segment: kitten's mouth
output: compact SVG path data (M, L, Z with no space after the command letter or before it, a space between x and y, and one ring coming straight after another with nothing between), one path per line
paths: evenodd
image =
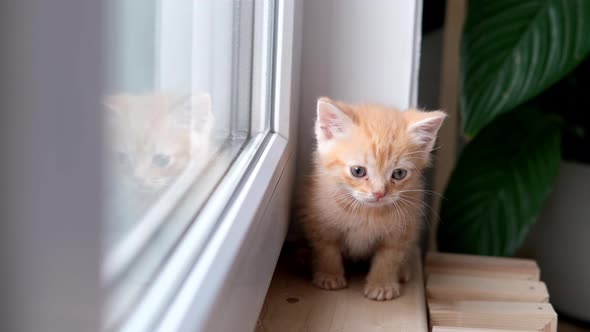
M388 206L392 206L398 198L396 195L388 195L383 197L377 198L372 195L369 195L362 193L352 191L351 195L360 205L369 208L379 208Z
M388 198L384 198L378 199L370 198L372 199L360 199L361 203L366 206L369 207L382 207L390 205L393 203L393 200Z
M389 200L381 199L377 200L374 200L364 201L364 204L368 205L366 206L376 207L380 207L388 205L392 204L391 203Z
M358 197L357 195L356 199L365 206L367 207L376 208L382 207L389 206L393 205L397 199L397 197L393 196L394 197L390 196L384 197L378 199L373 197Z

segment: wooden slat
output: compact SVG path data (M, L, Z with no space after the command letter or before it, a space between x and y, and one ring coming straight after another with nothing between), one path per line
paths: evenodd
M445 274L430 274L427 279L426 290L428 300L455 301L477 300L490 301L523 302L532 302L537 303L544 302L548 302L549 297L546 285L542 282L538 281L465 276Z
M490 329L475 328L453 327L448 327L437 326L433 327L432 332L536 332L533 330L520 330Z
M448 113L448 118L440 130L435 161L433 190L442 195L455 164L458 153L458 143L460 134L459 103L459 93L460 43L463 23L466 13L467 0L453 0L446 3L443 43L443 49L439 92L440 108ZM434 195L432 205L430 243L430 250L437 250L436 233L438 226L438 217L437 212L440 208L441 196Z
M434 273L463 275L468 276L478 276L492 278L500 278L530 280L539 280L540 276L540 270L535 260L483 256L456 254L429 252L426 257L425 270L427 275Z
M336 332L409 331L424 332L428 331L423 282L421 271L420 257L417 250L413 257L413 269L414 277L409 283L402 286L402 296L392 301L378 302L366 299L362 293L364 282L364 275L353 276L349 281L349 288L337 291L325 291L314 287L309 279L291 272L284 266L279 266L274 276L262 311L259 318L256 331L261 332L288 332L301 331ZM288 263L285 259L281 264Z
M496 329L528 330L548 332L556 332L557 328L557 315L550 304L546 303L526 303L504 302L468 301L442 303L433 301L429 301L430 324L434 326L451 326Z

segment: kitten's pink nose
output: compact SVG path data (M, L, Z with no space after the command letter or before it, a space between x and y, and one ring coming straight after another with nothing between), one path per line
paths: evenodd
M380 192L380 191L378 192L374 192L372 193L373 195L377 200L383 198L385 196L384 192Z

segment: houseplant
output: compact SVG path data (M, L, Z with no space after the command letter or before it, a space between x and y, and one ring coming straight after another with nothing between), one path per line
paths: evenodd
M590 110L581 108L578 98L586 93L588 65L585 61L590 50L590 1L585 0L470 0L463 32L461 53L462 61L460 110L462 118L462 127L469 140L462 152L445 192L440 214L441 220L437 241L442 250L494 255L512 255L522 244L551 190L563 156L588 162L585 149L568 149L588 141L586 130L590 129L587 114ZM566 149L562 149L562 142L567 142Z
M520 248L534 223L539 220L529 242L542 269L557 309L578 318L590 321L590 291L581 284L590 277L590 268L586 267L583 257L590 247L583 234L590 234L590 212L590 188L578 188L589 182L590 170L590 0L470 0L462 37L461 110L462 125L467 141L445 191L440 213L441 221L438 231L438 247L444 251L510 256ZM554 194L542 217L538 218L552 190ZM558 189L553 188L559 173Z

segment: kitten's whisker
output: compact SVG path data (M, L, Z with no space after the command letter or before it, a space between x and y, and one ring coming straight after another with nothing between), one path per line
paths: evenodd
M416 169L418 168L414 166L409 169L411 170L421 177L424 181L425 179L423 175L421 171L420 173L420 170Z
M409 171L410 170L414 173L415 173L423 180L425 180L425 178L420 170L416 169L418 168L414 166L410 166L412 167L409 167Z
M394 211L395 211L398 218L398 227L401 231L401 222L403 218L402 214L401 216L401 211L399 211L399 206L398 202L394 202L393 207L394 205Z
M347 195L346 193L339 197L343 202L342 202L344 209L354 211L354 204L356 200L348 194Z
M413 157L408 157L404 159L410 159L408 160L415 159L426 161L430 161L430 159L428 158L423 158L415 156ZM437 158L433 156L434 159L438 159Z
M419 211L423 216L429 228L431 227L431 224L428 217L427 216L424 212L423 205L420 205L414 202L407 200L406 198L400 197L400 200L417 208Z
M421 153L429 153L430 151L428 150L422 150L418 151L414 151L403 154L399 157L401 157L414 154ZM434 151L438 149L439 148L433 148L431 151Z
M403 230L404 236L407 230L407 228L408 220L407 220L410 215L408 211L402 206L402 208L405 212L404 221L403 219L404 225L404 232Z
M434 155L430 155L432 156L426 158L416 157L418 156L410 157L406 157L404 158L410 160L415 159L422 160L426 162L430 162L432 160L438 161L438 158Z
M436 150L437 150L441 147L436 147L438 148L433 148L433 149L429 151L427 150L414 151L410 152L400 155L400 158L411 155L416 154L422 153L423 154L430 154Z
M350 193L346 192L339 192L338 198L343 206L340 206L349 211L349 213L354 213L357 211L358 207L357 205L359 204L358 200L351 195Z
M427 207L434 213L437 218L437 220L440 220L440 216L430 205L423 201L415 199L415 198L408 196L404 196L404 199L410 200L411 199L417 200L411 203L418 204L422 204ZM400 197L401 199L401 196Z
M401 193L410 192L423 192L429 194L433 194L438 196L446 200L447 200L447 198L437 192L436 192L432 190L403 190L398 192L401 194Z
M362 205L360 201L356 200L355 201L355 207L354 211L355 213L361 209Z
M419 159L427 161L429 161L429 157L434 158L432 159L438 160L437 156L433 153L429 153L439 149L440 147L441 146L434 148L430 151L426 150L414 151L407 153L404 154L399 157L400 158L411 155L420 153L429 155L430 156L426 158L414 157L406 158L409 159Z
M412 216L408 210L404 207L403 208L405 212L406 210L406 217L404 219L404 233L408 232L407 231L408 223L409 223L408 219Z

